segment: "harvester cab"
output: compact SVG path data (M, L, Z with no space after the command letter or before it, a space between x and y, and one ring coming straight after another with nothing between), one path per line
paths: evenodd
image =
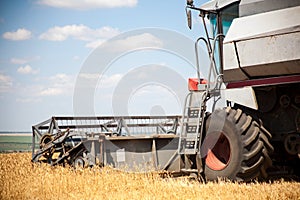
M200 75L199 61L198 48L199 42L203 41L206 46L210 61L210 69L208 79L212 79L211 75L215 76L215 81L222 77L223 71L223 41L226 34L233 20L238 17L238 0L224 1L211 1L205 4L200 7L195 7L193 0L187 0L186 13L187 15L188 25L191 30L192 26L192 15L191 10L199 11L199 16L202 20L203 27L205 32L205 37L199 37L196 42L195 47L198 79ZM211 80L208 81L211 82Z

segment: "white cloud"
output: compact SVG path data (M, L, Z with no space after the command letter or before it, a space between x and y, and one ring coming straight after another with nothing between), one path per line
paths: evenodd
M100 40L96 40L88 43L85 45L85 47L94 49L98 47L99 46L104 43L105 40L101 39Z
M72 36L72 37L77 38L81 36L85 31L86 33L88 29L89 28L83 25L68 25L66 26L61 26L63 27L58 26L48 29L48 31L42 34L41 34L39 38L41 39L53 41L63 41L67 39Z
M17 64L20 65L28 63L35 60L39 60L41 58L38 56L33 56L35 57L23 58L11 58L10 62L13 64Z
M23 74L36 74L40 71L39 70L35 70L29 65L24 66L22 68L22 66L17 69L17 72Z
M160 48L163 46L163 42L160 39L149 33L143 33L143 34L131 36L128 37L123 39L112 41L109 42L104 44L109 51L116 52L121 52L125 51L130 50L147 47Z
M39 0L38 3L43 5L52 6L50 7L64 8L71 9L84 10L100 8L106 8L125 7L133 7L137 5L138 0Z
M57 74L53 76L49 77L49 79L51 82L52 83L56 86L65 85L67 85L73 82L74 79L72 75L69 75L61 73L59 74Z
M91 28L81 24L79 25L74 24L72 25L60 26L56 26L47 30L45 33L41 34L39 38L41 39L53 41L63 41L68 39L69 38L85 41L91 42L106 39L114 36L118 34L119 34L119 30L111 27L106 26L101 28L95 29L91 29Z
M21 103L36 103L41 102L41 98L18 98L17 97L16 102Z
M79 76L81 78L92 80L93 79L97 79L101 76L97 73L80 73Z
M9 90L13 85L13 79L11 77L0 73L0 92L5 92L9 91Z
M14 32L6 32L2 35L4 39L17 41L30 39L32 35L30 31L26 29L22 28Z
M171 93L170 92L169 88L165 87L161 85L158 85L154 83L148 83L139 88L135 91L137 96L149 95L158 96L163 96L169 93Z
M63 94L63 90L60 88L49 88L45 89L38 94L41 96L55 96Z
M98 88L110 88L116 86L119 81L120 81L123 76L122 74L114 74L109 76L107 75L102 75L95 73L82 73L78 75L80 76L79 77L87 80L84 83L86 84L85 87L92 87L96 86L94 85L98 80Z
M75 55L74 57L73 55L73 60L78 61L76 60L80 60L80 57Z
M43 80L46 85L45 85L40 89L37 95L38 96L53 96L64 95L64 96L72 94L74 86L75 79L74 76L65 74L57 74L55 75Z
M11 61L11 63L16 64L24 64L28 62L28 60L21 58L12 58Z
M100 77L102 78L100 78L98 86L101 88L108 88L116 86L123 76L122 74L115 74L110 76L104 75Z

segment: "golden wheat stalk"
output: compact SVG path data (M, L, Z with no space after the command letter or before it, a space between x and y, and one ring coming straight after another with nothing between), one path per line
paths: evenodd
M279 181L272 183L253 183L249 184L224 182L203 184L186 178L161 178L158 173L128 173L115 170L108 167L101 168L97 167L81 169L74 169L70 167L62 167L60 166L52 167L46 164L34 164L30 162L31 156L29 153L14 153L12 154L0 154L0 199L231 199L281 199L299 199L300 195L300 183Z

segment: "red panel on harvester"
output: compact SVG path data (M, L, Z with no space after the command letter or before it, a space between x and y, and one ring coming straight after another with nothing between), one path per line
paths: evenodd
M199 84L198 78L189 78L188 81L188 89L191 91L197 91L198 89L198 82Z
M191 91L198 91L198 89L199 79L197 78L189 78L188 81L188 89ZM200 79L200 84L207 84L207 80L203 79Z

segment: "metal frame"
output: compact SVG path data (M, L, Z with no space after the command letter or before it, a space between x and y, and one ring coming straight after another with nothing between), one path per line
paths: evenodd
M181 116L120 116L116 117L108 116L103 117L53 117L32 127L33 132L32 159L33 162L46 162L52 165L63 164L75 165L77 159L82 159L86 166L97 165L110 165L117 168L125 168L128 170L136 171L136 166L141 170L168 170L174 172L180 172L180 155L177 154L178 142L178 135L179 123ZM39 148L35 143L39 141Z

